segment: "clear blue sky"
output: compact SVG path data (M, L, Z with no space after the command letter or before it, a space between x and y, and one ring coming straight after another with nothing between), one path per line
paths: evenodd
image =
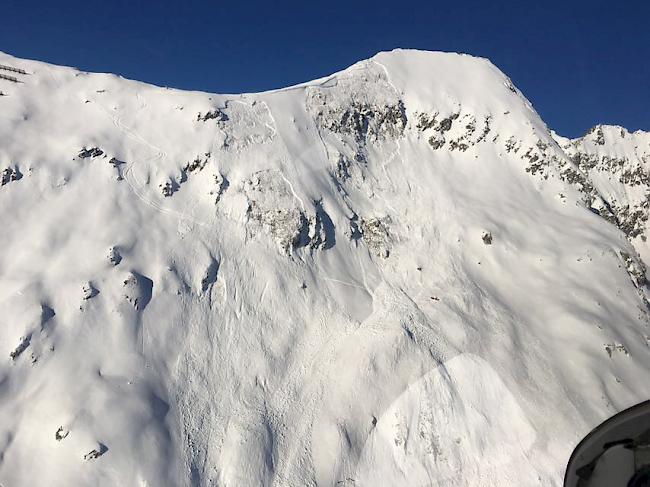
M488 57L505 72L530 99L547 123L559 132L571 136L580 135L598 122L624 125L630 129L650 129L650 0L535 1L393 1L379 0L281 1L137 1L112 0L54 1L4 0L0 6L0 50L18 56L78 67L85 70L117 73L126 77L172 87L231 93L257 91L290 85L329 74L380 51L399 47L463 52Z

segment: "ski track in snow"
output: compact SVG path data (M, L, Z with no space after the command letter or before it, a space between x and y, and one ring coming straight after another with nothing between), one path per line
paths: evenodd
M147 186L139 180L136 174L133 170L138 163L132 160L128 165L124 172L124 177L134 194L143 202L157 211L161 213L180 218L202 226L209 226L208 222L198 220L191 215L186 213L167 208L153 199L146 196L144 188ZM118 115L112 115L109 110L98 102L96 102L101 109L109 117L114 126L128 137L142 145L146 146L155 153L154 160L162 161L167 157L167 153L159 147L151 143L136 132L123 123ZM138 100L142 99L138 92ZM146 107L146 101L145 104L141 107Z

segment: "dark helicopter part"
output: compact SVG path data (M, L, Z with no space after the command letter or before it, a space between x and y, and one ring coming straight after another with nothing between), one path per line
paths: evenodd
M621 412L608 419L589 433L576 447L568 463L564 481L564 487L650 487L650 401L646 401Z

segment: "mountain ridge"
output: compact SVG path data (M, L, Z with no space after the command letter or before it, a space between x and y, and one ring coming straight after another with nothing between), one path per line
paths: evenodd
M570 452L580 438L604 418L648 396L650 321L645 280L647 205L645 134L623 136L614 129L589 132L587 140L554 136L521 92L490 62L459 55L398 51L379 55L318 81L258 94L224 95L159 88L106 74L90 74L0 55L0 62L32 72L0 85L0 215L0 393L0 482L13 485L404 485L559 485ZM39 472L32 468L34 457L43 463Z

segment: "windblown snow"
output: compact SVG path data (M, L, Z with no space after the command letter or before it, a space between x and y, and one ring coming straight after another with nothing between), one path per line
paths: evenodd
M0 54L0 482L1 486L560 486L571 449L590 430L608 416L650 396L650 322L644 264L650 256L646 239L650 209L650 134L602 125L573 141L552 133L512 82L487 60L454 54L398 50L380 54L329 77L287 89L255 94L220 95L160 88L106 74L92 74Z

